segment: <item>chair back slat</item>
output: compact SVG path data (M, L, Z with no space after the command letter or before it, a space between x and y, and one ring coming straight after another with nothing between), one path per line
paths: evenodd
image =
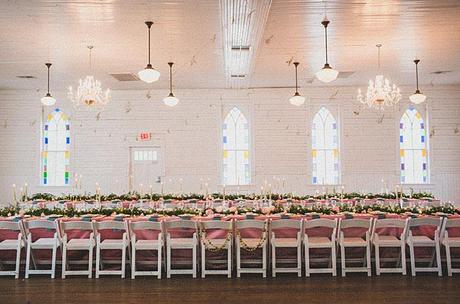
M17 231L22 231L21 224L21 222L20 221L16 222L10 221L0 221L0 229L10 230Z
M429 226L440 227L442 223L442 218L429 217L426 217L422 218L413 218L409 219L409 228L424 226Z
M208 221L202 221L201 223L201 227L206 230L207 229L215 229L232 230L233 224L233 222L231 221L219 221L212 220Z
M67 222L61 222L61 226L62 232L64 232L68 230L82 230L93 231L93 226L92 222L84 221L69 221Z
M455 218L453 219L446 219L446 222L445 227L447 228L460 227L460 218Z
M266 221L264 220L254 220L246 219L244 220L240 220L236 221L236 228L239 229L244 229L251 228L262 229L265 227L266 223Z
M337 226L337 220L335 219L312 219L310 220L305 220L304 223L304 228L307 229L324 227L329 228L335 229Z
M371 226L372 219L360 219L355 218L351 219L342 219L340 222L340 229L355 228L365 228L369 229Z
M166 231L172 229L192 229L196 230L197 228L196 222L191 220L175 220L171 221L165 221L164 224Z
M161 222L156 222L145 220L147 221L135 221L137 222L130 221L129 223L130 229L131 231L140 230L157 230L161 231L162 230L162 226Z
M114 229L119 230L126 230L126 226L125 222L121 221L110 220L106 221L94 222L95 229L98 230Z
M56 230L57 228L56 221L52 221L40 219L41 220L36 220L24 221L24 224L27 230L34 229L42 228L45 229L51 229Z
M375 229L384 228L405 228L406 222L406 220L402 219L376 219L374 225Z
M275 220L271 221L271 229L273 230L287 228L291 228L301 230L302 228L302 222L301 220L291 219L278 219L280 220Z

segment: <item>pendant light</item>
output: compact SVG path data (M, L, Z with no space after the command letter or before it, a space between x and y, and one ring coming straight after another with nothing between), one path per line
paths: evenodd
M414 61L416 68L416 89L415 93L410 96L409 98L411 102L415 104L419 104L423 103L426 99L426 96L419 91L418 80L418 64L420 61L419 59L415 59Z
M170 91L169 95L163 99L163 101L165 104L166 105L172 107L176 106L178 104L179 100L177 97L175 97L172 91L172 67L174 63L172 62L168 62L169 67L169 71L170 83L169 82Z
M321 81L327 83L334 81L337 77L339 73L339 72L331 68L331 67L328 62L328 47L327 34L327 30L328 24L331 22L327 19L326 15L324 19L321 23L324 27L325 37L325 57L326 61L324 66L321 70L316 73L316 77Z
M296 82L295 86L296 88L295 93L289 100L292 105L299 106L305 103L305 97L301 96L298 91L298 80L297 71L299 63L300 62L294 62L295 70L295 76Z
M147 83L152 83L158 80L160 76L160 73L152 67L150 60L150 37L151 27L154 23L151 21L146 21L145 24L147 25L148 29L148 63L146 67L142 70L138 72L139 78L143 81Z
M50 75L50 68L52 64L50 63L45 63L45 64L47 68L47 94L43 97L41 99L41 103L46 106L50 106L55 104L56 103L56 99L53 97L51 95L49 91Z

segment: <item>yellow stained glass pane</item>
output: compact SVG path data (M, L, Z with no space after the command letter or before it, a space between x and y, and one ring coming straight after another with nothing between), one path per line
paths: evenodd
M43 157L47 157L48 156L48 152L47 151L43 151L42 153Z
M417 111L416 113L416 117L420 119L421 117L420 113Z
M248 159L249 155L249 151L244 151L244 158L245 160Z
M404 157L405 154L405 150L404 149L400 149L400 157Z
M318 150L314 149L312 151L312 157L316 157L317 155L317 151Z
M223 158L227 158L228 156L228 152L229 151L225 150L223 152Z
M52 120L53 116L54 115L50 114L47 116L48 121Z
M70 155L70 153L71 152L67 151L65 153L65 158L68 159L69 159Z
M61 118L64 120L67 120L68 118L69 117L65 114L61 114Z
M426 149L422 149L422 156L425 157L426 157Z
M333 151L334 155L334 158L337 158L338 156L338 149L334 149Z

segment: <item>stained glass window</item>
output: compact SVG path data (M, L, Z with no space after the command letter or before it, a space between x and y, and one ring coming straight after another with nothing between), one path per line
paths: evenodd
M59 109L56 109L48 115L45 123L43 132L42 167L42 184L48 186L64 186L69 184L69 170L70 148L70 126L68 116Z
M427 148L426 125L421 115L416 109L412 107L405 111L400 121L400 132L399 136L400 148L400 161L401 183L406 184L420 184L428 182Z
M337 122L331 113L325 107L321 107L314 117L312 127L312 184L339 184L339 148Z
M250 174L249 141L249 127L247 119L244 115L238 108L234 107L230 111L226 117L223 124L223 136L222 140L223 144L223 184L230 185L246 185L250 183L251 178Z

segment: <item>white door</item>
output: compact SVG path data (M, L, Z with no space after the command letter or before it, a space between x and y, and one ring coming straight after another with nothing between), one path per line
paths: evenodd
M163 158L161 147L157 146L144 146L142 147L130 147L130 190L132 191L141 192L145 194L150 193L151 190L157 193L161 192L161 180L164 175Z

